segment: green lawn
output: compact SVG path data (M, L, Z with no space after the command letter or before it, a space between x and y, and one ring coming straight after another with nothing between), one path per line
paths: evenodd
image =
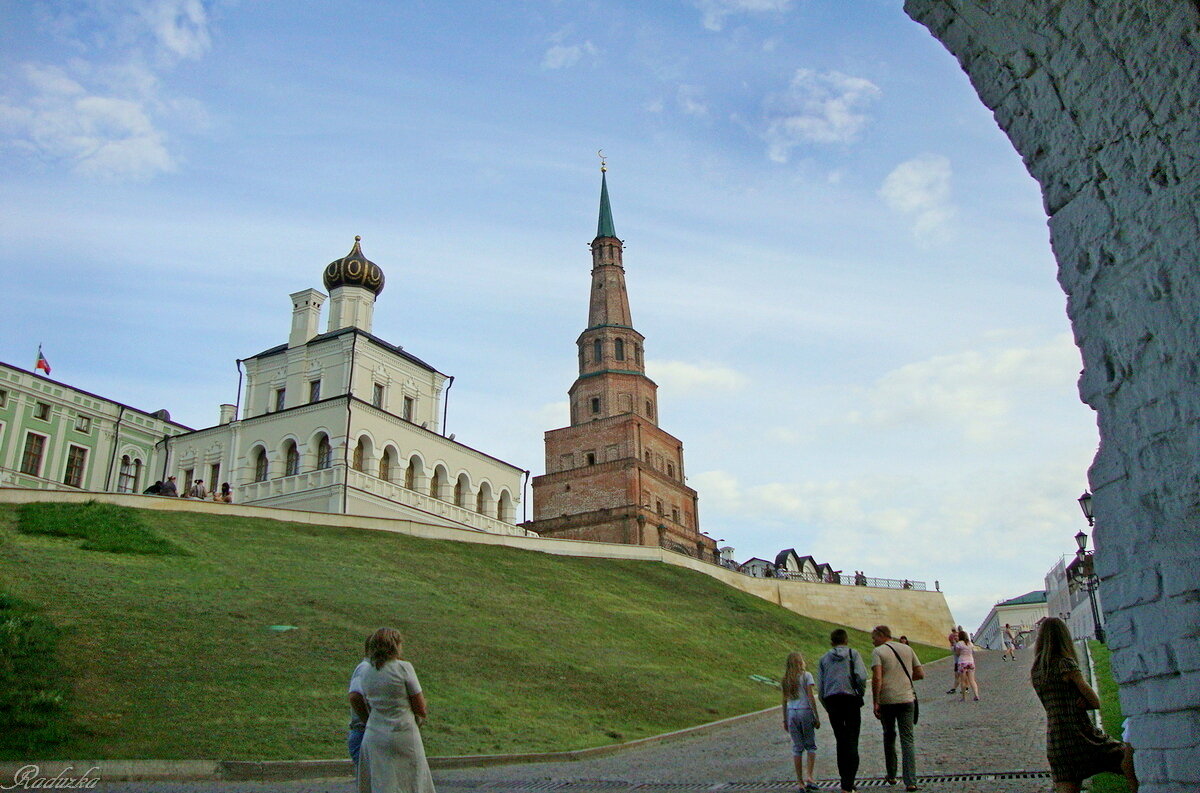
M730 588L707 576L665 564L561 557L526 551L350 529L183 513L136 511L149 542L166 541L167 554L86 551L77 538L17 532L17 507L0 506L0 588L37 609L59 632L54 658L46 660L68 689L69 739L34 752L36 759L198 758L239 759L330 758L344 754L345 688L365 637L381 624L399 627L406 636L405 656L415 664L433 713L424 735L430 755L557 750L608 744L718 719L777 704L777 692L748 678L755 673L778 679L787 651L800 648L813 663L826 648L831 627ZM852 631L852 643L869 658L867 635ZM925 662L947 654L942 648L919 647ZM30 760L29 753L0 752L0 758ZM297 631L271 631L277 625L297 626Z
M1106 645L1093 640L1088 643L1092 655L1101 703L1100 713L1105 733L1120 741L1122 737L1123 718L1118 695L1118 686L1113 677L1111 670L1110 653ZM1124 777L1107 773L1098 775L1092 778L1092 793L1126 793L1129 789Z

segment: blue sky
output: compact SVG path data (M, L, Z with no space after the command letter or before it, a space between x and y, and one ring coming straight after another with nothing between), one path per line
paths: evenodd
M0 319L0 360L30 368L40 342L59 379L200 427L215 423L218 404L235 398L235 361L287 339L291 292L320 284L321 267L348 251L356 233L389 280L375 310L376 332L455 376L447 428L465 442L540 474L543 431L566 424L566 391L575 376L574 340L584 326L599 184L597 149L606 151L616 229L623 240L634 323L647 337L647 363L660 388L661 425L684 441L689 483L700 491L701 527L745 558L793 547L848 571L941 582L957 619L973 630L993 602L1035 589L1081 525L1076 499L1096 445L1095 421L1074 390L1081 359L1071 342L1037 188L950 55L891 0L680 0L676 2L338 3L127 0L42 4L0 0L0 245L6 300Z

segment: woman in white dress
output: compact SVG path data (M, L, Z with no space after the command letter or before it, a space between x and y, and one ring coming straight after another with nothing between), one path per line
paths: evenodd
M412 664L401 659L402 637L398 630L380 627L370 638L370 667L363 672L361 683L363 694L370 707L362 749L358 781L360 793L436 793L426 758L419 729L428 716L426 703Z

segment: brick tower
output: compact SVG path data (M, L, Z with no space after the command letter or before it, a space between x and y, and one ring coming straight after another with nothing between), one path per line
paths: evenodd
M643 336L632 325L622 260L623 243L616 237L606 181L606 168L602 165L602 181L597 235L591 244L592 264L588 326L577 339L579 375L570 389L570 426L545 432L546 474L533 478L533 520L524 525L543 536L663 547L710 561L715 559L715 542L698 531L697 493L684 483L683 443L658 426L657 386L644 372Z

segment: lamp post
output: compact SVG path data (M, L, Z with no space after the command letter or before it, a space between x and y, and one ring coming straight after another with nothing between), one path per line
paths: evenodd
M1093 616L1095 639L1102 643L1106 642L1105 632L1101 625L1099 612L1095 594L1100 581L1094 570L1094 551L1087 551L1088 535L1082 530L1075 535L1077 547L1075 562L1070 568L1070 577L1078 586L1088 592ZM1092 510L1092 495L1086 491L1078 499L1082 511L1090 526L1094 526L1094 516Z

